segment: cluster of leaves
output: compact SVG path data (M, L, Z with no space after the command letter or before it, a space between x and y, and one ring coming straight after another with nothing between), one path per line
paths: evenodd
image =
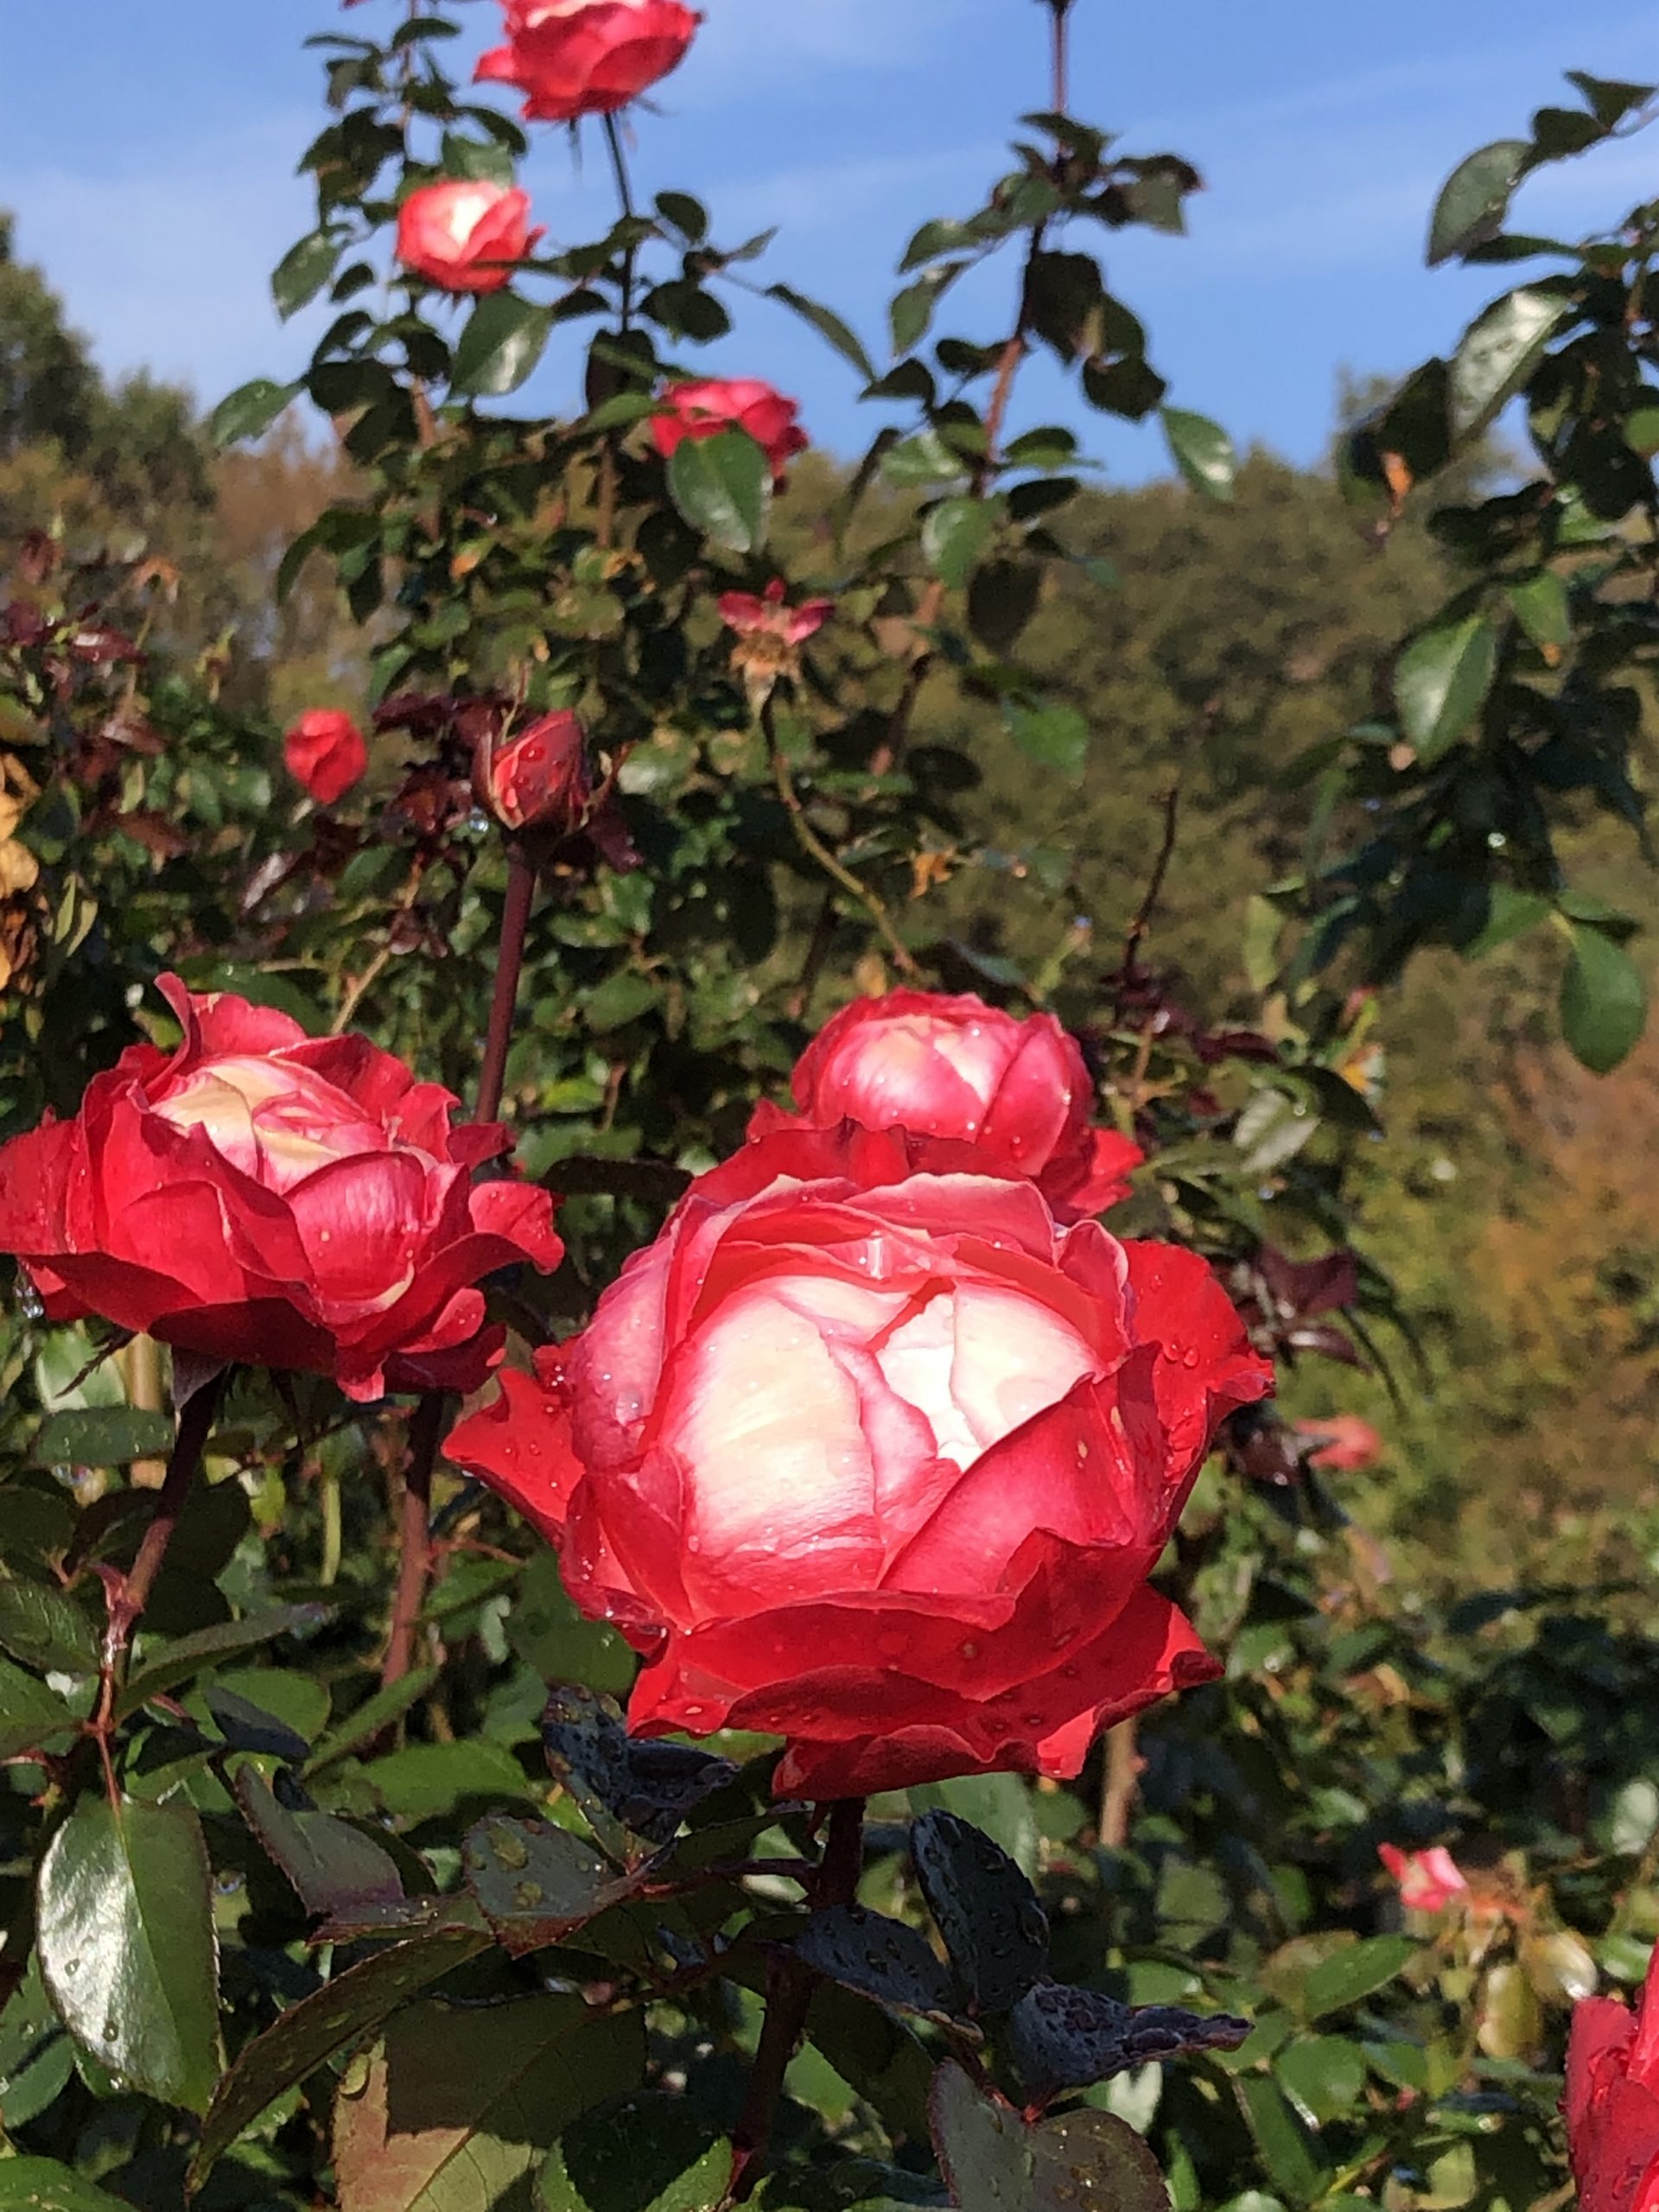
M1351 435L1341 460L1344 490L1379 533L1448 474L1511 402L1522 410L1535 474L1489 494L1458 495L1433 511L1429 525L1455 565L1455 591L1431 618L1402 641L1382 675L1376 714L1305 762L1326 779L1329 804L1358 800L1365 812L1363 840L1319 863L1303 885L1310 920L1287 965L1291 976L1310 974L1351 947L1367 977L1389 979L1423 944L1449 944L1476 957L1540 925L1552 925L1567 942L1558 1001L1561 1033L1581 1062L1599 1072L1618 1065L1643 1033L1645 982L1624 946L1637 920L1568 880L1560 833L1586 802L1606 809L1645 843L1643 803L1633 763L1659 640L1653 613L1659 401L1654 327L1646 295L1659 229L1659 202L1639 204L1611 229L1574 245L1507 230L1510 199L1528 175L1628 133L1645 120L1656 88L1573 73L1580 106L1540 109L1527 137L1499 141L1469 156L1445 185L1430 227L1429 261L1504 266L1540 258L1565 265L1508 290L1477 315L1450 357L1427 360Z

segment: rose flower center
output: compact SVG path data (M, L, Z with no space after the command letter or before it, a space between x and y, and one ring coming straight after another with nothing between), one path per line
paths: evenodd
M181 1130L203 1128L217 1151L236 1167L271 1190L283 1193L309 1175L338 1160L391 1149L384 1128L365 1118L355 1102L337 1087L296 1068L264 1058L226 1057L200 1068L153 1108L159 1116Z

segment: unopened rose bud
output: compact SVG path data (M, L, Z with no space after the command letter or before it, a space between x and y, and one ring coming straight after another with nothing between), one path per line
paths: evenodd
M571 830L582 825L593 798L593 782L582 724L572 712L563 711L543 716L508 738L481 741L476 756L474 788L480 803L511 831L533 829Z
M350 716L339 709L315 709L305 712L284 735L284 760L289 772L318 804L327 806L336 802L363 777L369 763L365 736Z

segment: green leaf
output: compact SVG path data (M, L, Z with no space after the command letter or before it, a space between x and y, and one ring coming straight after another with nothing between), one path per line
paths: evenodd
M1428 266L1434 267L1491 239L1501 229L1511 195L1525 168L1531 149L1529 141L1503 139L1477 150L1459 165L1443 187L1432 216L1427 253Z
M24 1978L0 2013L0 2112L8 2128L15 2132L48 2109L67 2086L74 2070L74 2046L52 2007L41 1979L37 1956L30 1956ZM0 2176L7 2171L0 2162Z
M54 2160L44 2157L22 2156L0 2160L0 2212L130 2212L127 2200L116 2198Z
M1078 709L1066 705L1032 704L1012 699L1004 702L1004 720L1015 743L1027 757L1058 772L1074 785L1081 782L1086 764L1090 741L1089 721Z
M343 244L326 231L317 231L297 242L280 261L271 276L271 292L281 319L286 321L315 299L333 276Z
M1267 2075L1244 2074L1235 2076L1234 2088L1269 2179L1281 2196L1292 2205L1310 2203L1321 2191L1325 2181L1302 2124L1274 2081Z
M137 1459L166 1456L174 1440L174 1423L167 1414L112 1406L54 1414L42 1424L30 1448L30 1458L36 1465L118 1466Z
M1036 1875L1040 1852L1040 1834L1027 1786L1015 1775L1000 1773L959 1777L950 1781L914 1786L906 1793L914 1815L935 1810L945 1810L986 1832L1029 1878Z
M1224 429L1203 415L1165 406L1160 411L1168 448L1183 476L1197 490L1212 499L1225 501L1233 498L1237 462L1233 442Z
M372 1839L334 1815L314 1809L292 1809L280 1802L257 1767L247 1764L236 1775L233 1792L252 1833L291 1884L308 1916L334 1916L366 1903L391 1903L404 1897L403 1884L395 1861Z
M893 354L898 357L906 354L917 346L930 327L938 300L967 264L957 262L940 264L894 296L889 306L889 323Z
M1411 1937L1390 1934L1344 1947L1311 1969L1300 1993L1301 2008L1310 2020L1357 2004L1395 1979L1420 1947Z
M1576 86L1604 130L1611 131L1629 113L1651 101L1659 88L1650 84L1600 79L1584 72L1571 70L1565 73L1567 79Z
M41 1673L95 1674L99 1663L101 1637L88 1614L66 1592L48 1585L0 1573L0 1648Z
M1059 2091L1088 2086L1141 2065L1204 2051L1238 2050L1250 2033L1250 2023L1229 2014L1198 2015L1170 2004L1130 2006L1096 1990L1065 1985L1044 1979L1025 1992L1011 2012L1000 2047L1016 2070L1032 2102L1046 2103Z
M208 420L208 434L216 444L226 448L241 440L258 436L271 426L304 387L297 381L280 385L266 378L255 378L233 391L217 404Z
M921 535L922 556L931 571L950 588L961 588L968 581L996 528L1000 512L995 504L980 499L962 498L945 500L931 509L923 522Z
M1552 570L1542 569L1507 587L1508 599L1526 635L1548 657L1556 658L1572 642L1573 628L1569 598L1565 579Z
M1393 696L1404 730L1425 766L1438 760L1476 718L1491 689L1497 667L1498 631L1491 618L1478 613L1459 621L1440 625L1418 634L1398 658L1393 673Z
M91 1709L92 1692L90 1684L77 1705L67 1701L36 1676L0 1657L0 1759L14 1757L78 1726Z
M1551 334L1570 311L1570 301L1541 287L1522 287L1491 303L1467 328L1452 359L1449 385L1449 416L1454 435L1465 438L1491 418L1524 380Z
M1083 2110L1030 2126L1014 2111L980 2090L954 2060L939 2068L929 2100L930 2123L941 2167L959 2212L1072 2212L1079 2202L1109 2208L1110 2212L1168 2212L1169 2198L1159 2165L1144 2140L1122 2120L1102 2110Z
M538 2184L540 2212L713 2212L726 2198L732 2180L734 2150L687 2096L655 2093L611 2102L583 2116L564 2133L542 2171Z
M310 1778L383 1732L425 1695L440 1670L430 1666L415 1670L373 1693L316 1745L303 1772Z
M901 486L923 486L959 480L969 474L968 463L931 428L892 447L882 458L881 471L890 482Z
M1605 931L1591 925L1573 925L1573 951L1562 979L1560 997L1560 1016L1563 1036L1579 1062L1596 1073L1608 1073L1625 1058L1642 1036L1646 1022L1647 995L1645 978L1622 947Z
M779 300L810 324L843 359L858 370L867 383L875 382L877 372L861 340L849 325L834 311L785 285L776 283L767 288L767 296Z
M551 309L526 301L505 289L480 298L455 346L450 378L452 391L467 397L498 397L514 391L527 380L539 361L554 324Z
M1048 1924L1033 1885L1020 1868L990 1837L956 1814L937 1809L924 1813L912 1825L909 1847L923 1894L975 2013L1006 2012L1046 1972L1048 1955Z
M1508 884L1494 883L1487 892L1486 920L1477 934L1460 948L1468 958L1481 957L1547 920L1552 910L1550 901L1541 894L1522 892Z
M464 2033L449 2007L421 2001L396 2014L361 2076L346 2075L335 2103L334 2145L340 2212L469 2212L528 2199L529 2182L560 2137L582 2112L642 2081L645 2060L644 2017L640 2010L595 2018L580 1996L537 1996L465 2014Z
M795 1940L796 1955L815 1972L891 2008L938 2018L955 2018L957 2008L950 1974L918 1930L857 1904L832 1906L813 1912Z
M466 1837L462 1857L467 1887L505 1949L515 1957L548 1947L596 1916L611 1901L618 1882L614 1868L579 1835L550 1823L493 1816L474 1825Z
M54 1837L40 1866L38 1902L38 1940L42 1974L55 2006L79 2043L124 2084L164 2102L205 2113L219 2069L217 1956L213 1914L213 1879L199 1820L189 1806L83 1799Z
M687 437L676 448L668 467L669 489L676 507L687 523L717 546L741 555L760 550L766 537L772 488L771 466L762 448L744 431L733 428L707 439Z
M325 1625L334 1618L335 1607L323 1603L311 1602L274 1608L189 1634L151 1648L147 1639L144 1664L133 1674L117 1706L118 1718L137 1711L152 1698L178 1685L220 1659L248 1650L286 1635L303 1636Z
M522 1770L508 1751L488 1742L462 1739L450 1743L412 1743L367 1764L363 1773L378 1794L387 1811L399 1817L418 1821L445 1815L477 1801L523 1800L529 1787Z
M556 1553L544 1548L531 1560L504 1628L510 1646L543 1681L576 1680L603 1694L625 1697L633 1683L638 1667L637 1656L614 1629L582 1615L563 1588ZM617 880L632 885L642 880L636 876Z
M217 2161L273 2101L305 2080L329 2058L350 2047L411 1998L488 1947L482 1932L451 1927L392 1945L334 1976L324 1987L289 2007L273 2024L246 2044L222 2080L210 2106L187 2182L189 2194L197 2191Z
M1302 2038L1284 2050L1274 2061L1274 2069L1281 2082L1306 2120L1316 2126L1343 2117L1361 2103L1368 2075L1363 2054L1357 2045L1341 2037L1325 2036Z

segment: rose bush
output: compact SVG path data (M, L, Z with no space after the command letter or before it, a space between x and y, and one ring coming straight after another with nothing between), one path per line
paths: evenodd
M766 1101L757 1107L750 1125L752 1135L804 1123L824 1128L848 1118L875 1130L890 1128L970 1143L996 1172L1036 1181L1059 1220L1072 1220L1099 1212L1128 1195L1129 1173L1144 1158L1140 1147L1115 1131L1090 1126L1093 1085L1077 1042L1047 1014L1017 1019L976 997L900 990L850 1003L828 1021L801 1057L791 1081L799 1117Z
M406 266L448 291L471 293L493 292L509 283L512 264L522 258L544 233L544 226L529 226L530 200L525 191L487 181L446 180L416 188L399 209L396 242L397 257Z
M478 80L504 82L524 91L525 120L569 122L586 114L608 114L626 105L679 66L702 17L676 0L505 0L506 43L481 55L475 72Z
M536 1377L508 1374L497 1400L452 1433L449 1457L506 1494L562 1550L567 1587L587 1612L613 1620L650 1661L634 1691L630 1723L644 1732L751 1727L790 1739L774 1784L782 1792L832 1797L998 1767L1076 1774L1099 1727L1215 1670L1185 1618L1148 1581L1221 1417L1271 1387L1233 1308L1202 1259L1169 1246L1118 1243L1095 1223L1062 1229L1031 1185L988 1174L967 1148L852 1130L763 1136L694 1184L655 1243L629 1262L577 1339L537 1355Z
M809 440L797 421L798 404L759 378L687 380L671 385L664 391L651 419L652 435L659 453L667 460L684 441L709 439L733 428L740 429L761 446L771 463L776 486L784 482L789 461L808 448Z
M351 716L340 709L315 709L306 711L286 732L283 742L284 762L289 772L318 804L332 805L362 778L369 762L365 736Z
M372 1400L390 1389L479 1386L499 1349L500 1331L486 1328L480 1278L520 1261L550 1270L563 1256L546 1193L512 1179L474 1183L473 1169L510 1147L499 1125L451 1125L454 1098L359 1036L313 1039L288 1015L227 994L200 996L168 976L159 983L184 1033L175 1050L139 1043L92 1083L74 1120L47 1123L0 1148L0 1251L17 1256L54 1319L94 1315L208 1359L330 1373L353 1399Z
M1563 2107L1571 2160L1583 2212L1653 2212L1659 2204L1659 1953L1655 1953L1636 2012L1613 1998L1586 1997L1573 2011L1567 2048Z

